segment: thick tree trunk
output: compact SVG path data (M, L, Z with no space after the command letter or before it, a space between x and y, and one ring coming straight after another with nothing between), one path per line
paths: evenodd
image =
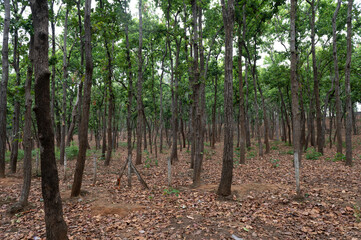
M142 0L139 0L138 8L139 14L139 38L138 59L138 72L137 93L137 144L137 148L136 159L135 164L138 165L142 163L142 137L143 129L142 108L142 95L143 75L143 71L142 73L143 65L142 51L143 43L143 36L142 15Z
M35 105L34 109L36 116L41 147L41 164L42 186L42 191L44 203L46 230L46 235L47 239L57 239L62 240L67 239L67 226L63 218L62 203L59 191L59 181L55 158L54 145L54 135L51 118L50 109L50 77L48 57L48 0L31 0L31 6L33 19L34 33L34 51L35 95Z
M9 77L9 62L8 55L9 49L8 45L9 39L10 17L10 0L4 0L4 4L5 14L3 29L2 57L2 77L0 93L0 178L5 178L5 163L6 141L6 127L7 123L6 119L7 109L7 88Z
M293 126L294 165L295 169L296 187L296 192L298 196L301 196L300 183L300 161L302 152L300 150L301 118L299 107L299 91L297 71L297 59L296 36L296 20L297 4L297 0L291 0L290 21L290 42L291 64L291 82L292 104Z
M351 68L352 42L352 10L353 0L348 0L347 23L347 54L346 58L345 81L346 104L346 111L345 115L346 125L345 137L346 143L346 166L352 166L352 111L353 113L351 98L351 91L350 80Z
M342 155L342 119L340 94L339 77L338 61L337 50L337 36L336 21L337 17L341 4L342 0L338 0L337 6L332 19L333 39L333 56L334 60L335 82L335 87L336 109L336 122L337 130L336 128L337 136L337 153L341 153Z
M92 54L91 41L91 22L90 18L91 6L91 0L86 0L85 4L84 19L84 42L85 54L86 66L84 88L84 99L81 121L79 125L79 151L77 159L74 177L74 181L72 186L71 195L73 197L79 196L80 194L81 187L84 169L85 163L86 153L88 142L88 133L89 115L91 95L91 91L93 70Z
M233 67L233 48L232 44L233 40L234 12L234 0L228 0L226 7L225 1L221 0L222 8L222 12L225 29L225 70L224 91L225 119L224 140L223 159L221 180L218 189L217 194L223 196L227 196L231 194L231 190L233 171L233 75L232 71Z

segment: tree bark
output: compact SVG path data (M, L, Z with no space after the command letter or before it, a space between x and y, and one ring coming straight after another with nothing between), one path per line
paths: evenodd
M341 6L341 0L338 0L337 6L332 19L333 39L333 56L334 60L335 82L335 87L336 109L336 118L337 146L337 153L343 154L342 153L342 119L340 94L339 77L338 63L337 48L337 42L336 23L336 19Z
M84 88L84 99L82 115L79 127L79 151L75 170L74 179L71 192L71 197L79 196L81 188L82 180L84 169L86 155L86 151L88 146L88 133L89 113L91 96L91 92L93 69L91 41L91 22L90 18L91 6L91 0L86 0L85 4L84 19L84 43L86 66Z
M322 125L322 117L320 104L319 89L318 71L317 67L317 63L315 45L315 0L311 0L313 1L309 2L311 6L312 15L311 22L311 46L313 69L314 91L316 114L316 118L317 138L317 142L318 152L322 153L323 155L324 139L324 135Z
M296 20L297 4L297 0L291 0L290 21L290 42L291 64L291 82L292 104L293 126L294 165L295 169L296 187L296 192L299 197L301 195L300 184L300 161L302 152L300 150L300 145L301 123L301 119L299 107L299 92L297 70L297 59L296 36Z
M63 92L62 105L62 113L61 134L60 155L60 164L64 166L65 154L65 150L66 130L66 110L67 102L66 104L67 84L68 73L67 69L68 65L67 60L67 40L68 20L69 10L68 6L66 6L66 10L64 28L63 49L63 81L62 88Z
M351 66L352 44L352 10L353 0L348 0L347 23L347 53L346 60L345 79L345 83L346 105L346 115L345 113L346 127L345 135L346 143L346 166L352 166L352 118L353 112L351 98L351 87L350 82Z
M6 141L6 127L7 123L6 119L7 109L7 89L9 77L9 62L8 55L9 49L8 44L9 40L10 18L10 0L4 0L5 18L4 17L3 33L2 56L2 77L0 93L0 178L5 178L5 163Z
M36 116L38 128L41 152L40 156L41 160L42 191L44 203L46 230L46 235L47 239L68 239L67 234L67 226L63 218L62 203L60 196L58 173L55 159L54 144L54 135L51 118L50 109L50 77L48 57L48 0L31 0L31 7L33 19L34 33L34 62L35 84L35 105L34 109Z
M143 129L142 108L142 95L143 75L143 71L142 73L143 65L142 51L143 43L143 36L142 15L142 0L139 0L138 6L139 16L139 39L138 60L138 72L137 93L137 129L136 127L137 133L137 148L136 159L135 164L138 165L142 163L142 137Z
M231 194L231 190L233 171L233 70L233 48L232 44L233 38L234 14L234 0L228 0L226 7L225 1L221 0L222 9L222 13L225 29L225 69L224 92L225 117L224 140L223 159L221 179L218 189L217 194L223 196L227 196Z

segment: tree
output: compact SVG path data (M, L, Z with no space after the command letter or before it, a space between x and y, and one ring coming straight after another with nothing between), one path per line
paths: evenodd
M41 161L42 191L44 202L46 233L47 239L67 239L67 226L63 218L62 203L59 191L59 181L55 158L54 145L54 135L50 112L50 77L48 57L48 22L49 18L48 13L48 0L31 0L31 7L33 20L34 34L34 64L35 86L35 105L34 109L36 116L39 138L42 150L40 155Z
M137 114L138 112L137 119L137 149L135 165L136 163L137 165L142 163L142 140L143 126L142 111L143 109L142 104L142 96L143 74L143 58L142 53L143 43L143 39L142 12L142 0L139 0L138 6L139 16L139 38L138 59L138 72L137 93Z
M291 64L291 74L290 72L291 80L292 107L293 125L293 135L294 161L296 184L296 192L299 197L301 193L300 186L300 161L302 152L301 151L301 143L300 145L301 137L301 114L299 108L299 92L297 70L297 59L296 36L296 22L297 4L297 0L291 0L290 21L290 42Z
M79 196L81 188L82 180L84 169L85 162L86 152L88 145L88 135L89 113L91 96L91 92L93 71L92 49L91 46L91 21L90 17L91 7L91 0L86 0L85 4L84 19L84 37L85 51L86 69L85 73L84 94L84 99L83 108L81 120L79 127L79 150L74 177L74 182L72 186L71 195L73 197Z
M346 143L346 166L352 166L352 130L352 113L353 113L351 97L351 89L350 82L351 66L352 44L352 12L353 0L348 0L347 23L347 53L346 60L345 79L345 83L346 105L346 129L345 133Z
M9 77L9 62L8 55L9 49L8 44L9 40L10 18L10 0L4 0L5 13L4 24L3 36L2 55L2 76L0 94L0 178L5 178L5 162L6 140L6 128L7 122L6 123L7 100L7 88Z
M336 21L341 5L342 0L338 0L337 6L332 19L333 44L333 52L335 81L335 98L336 104L335 102L336 108L336 123L337 149L337 153L343 154L342 153L342 119L340 94L339 73L338 59L337 52L337 44Z
M224 0L221 0L223 20L224 21L225 37L225 60L224 64L225 68L224 93L225 120L224 135L223 161L222 168L221 180L218 189L217 194L223 196L227 196L231 194L231 190L233 171L233 45L232 47L233 40L234 12L234 0L228 0L226 5Z
M25 85L25 103L24 126L24 133L23 140L24 152L23 179L23 183L19 201L11 207L10 212L15 213L21 211L28 203L28 198L30 190L31 183L32 163L32 148L31 129L32 119L31 115L32 101L31 90L33 70L33 48L34 40L32 34L29 45L29 53L28 57L29 61L27 71L27 75Z

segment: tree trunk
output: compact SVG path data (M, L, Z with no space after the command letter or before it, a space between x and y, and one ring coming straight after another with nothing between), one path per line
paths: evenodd
M222 12L225 29L225 69L224 92L225 117L224 140L223 159L221 179L218 189L217 194L223 196L227 196L231 194L231 190L233 171L233 72L232 74L233 66L233 48L232 44L233 38L234 14L234 0L228 0L226 7L225 1L221 0L222 8Z
M10 0L4 0L5 18L4 17L3 34L2 57L2 77L0 93L0 178L5 178L5 163L6 141L6 129L7 123L6 119L7 109L7 89L9 77L9 62L8 55L9 49L8 45L9 39L10 17Z
M291 0L290 21L290 42L291 64L291 82L292 104L293 126L294 165L295 169L296 187L296 192L298 196L301 196L300 183L300 161L302 152L300 150L300 143L301 123L301 119L299 107L299 96L298 98L299 92L297 70L297 59L296 36L296 20L297 4L297 0Z
M66 102L67 86L67 82L68 74L67 69L68 65L67 60L67 40L68 20L69 10L68 6L66 6L66 10L64 28L63 49L63 81L62 88L63 92L62 103L62 113L61 134L60 155L60 165L64 165L65 156L65 152L66 122L66 107L67 103Z
M92 55L91 40L91 22L90 18L91 6L91 0L86 0L85 4L84 17L84 43L86 66L84 88L83 108L81 120L79 126L79 151L77 159L74 177L74 181L72 187L71 193L71 197L75 197L80 195L80 193L83 175L85 163L86 153L88 142L88 135L89 113L91 96L91 92L93 69Z
M142 95L143 75L143 71L142 73L143 65L142 50L143 40L143 36L142 15L142 0L139 0L138 8L139 14L139 39L138 60L138 72L137 93L137 144L137 148L136 159L135 164L138 165L142 163L142 134L143 129L142 108Z
M68 239L67 234L67 226L63 218L62 203L59 191L59 181L55 158L54 145L54 135L51 118L50 109L50 77L48 57L48 0L31 0L31 7L33 19L34 33L34 51L35 95L35 105L34 109L36 116L41 147L41 164L42 186L42 191L44 203L46 230L46 235L47 239L57 239L61 240Z
M243 5L242 23L239 23L240 26L242 24L243 29L242 34L242 38L239 29L238 52L238 68L239 88L240 99L239 97L240 104L239 106L240 116L240 164L245 164L246 146L246 114L245 109L244 88L243 78L242 65L242 48L245 40L246 20L245 12L246 2Z
M11 150L10 163L11 173L16 173L17 164L18 156L19 142L20 136L19 132L20 112L20 103L15 96L14 101L14 107L13 128L13 138ZM15 33L14 34L14 41L13 60L13 64L16 75L16 86L19 87L20 85L20 75L19 62L20 58L18 50L18 28L14 29ZM18 20L17 11L18 10L15 10L16 20ZM18 90L16 94L19 94ZM16 2L15 7L17 4Z
M352 118L353 112L351 98L351 91L350 80L351 68L352 42L352 10L353 0L348 0L347 23L347 53L346 60L345 79L345 83L346 105L346 111L345 115L346 125L345 137L346 141L346 166L352 166Z
M316 115L317 140L318 153L319 152L323 154L324 140L324 136L323 129L321 124L322 120L321 108L320 106L319 87L318 72L315 45L315 4L315 0L311 0L313 1L309 2L311 6L312 15L311 22L311 49L312 55L313 69L314 91Z
M342 0L338 0L337 6L332 19L333 39L333 56L334 60L335 82L335 86L336 108L336 122L337 130L336 128L337 136L337 153L343 154L342 153L342 121L341 116L342 118L341 107L340 93L339 78L338 62L337 49L337 45L336 24L336 20L341 4Z
M82 89L83 83L81 80L80 81L77 92L77 97L75 105L73 107L72 112L71 123L69 127L67 135L66 146L70 146L70 143L72 139L75 126L78 113L78 108L81 96Z
M102 159L105 159L105 155L107 143L106 138L107 133L106 130L107 129L106 126L106 115L107 111L106 111L107 109L105 105L106 94L106 90L105 89L104 104L104 115L102 117L102 125L103 129L102 138L102 150L101 155Z
M24 152L23 179L23 183L19 200L19 202L12 206L11 212L14 213L21 211L28 203L28 198L30 190L31 183L32 165L32 158L31 151L32 153L31 124L32 126L31 118L32 98L31 93L31 89L33 69L33 44L34 40L32 35L31 37L29 47L29 61L27 71L27 75L25 85L25 103L24 126L24 131L23 142Z

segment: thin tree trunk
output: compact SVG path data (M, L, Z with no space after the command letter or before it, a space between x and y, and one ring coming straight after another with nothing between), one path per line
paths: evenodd
M346 60L345 79L345 83L346 105L346 111L345 115L346 127L345 135L346 145L346 166L352 166L352 111L353 113L351 98L351 87L350 82L351 66L352 44L352 10L353 0L348 0L347 23L347 53Z
M231 190L233 171L233 72L232 74L233 66L233 48L232 44L233 40L234 12L234 0L228 0L226 7L225 1L221 0L222 8L222 12L225 29L225 71L224 90L225 120L224 141L223 158L222 171L220 183L216 194L223 196L227 196L231 194Z
M30 190L31 183L32 165L32 154L31 124L32 126L31 117L32 101L31 90L33 67L32 63L33 61L33 44L34 40L32 35L31 37L29 47L29 60L27 71L27 75L25 85L25 103L24 126L24 133L23 140L24 152L23 179L23 183L20 196L19 201L11 207L11 213L15 213L23 210L23 209L28 203L28 198Z
M9 49L8 44L9 40L10 18L10 0L4 0L5 16L3 26L3 33L2 56L2 77L0 93L0 178L5 178L5 163L6 141L6 129L7 123L6 119L7 109L7 89L9 77L9 62L8 55Z
M84 88L84 99L83 108L81 120L79 127L79 151L75 170L74 179L71 192L71 196L75 197L80 195L82 181L85 164L86 151L88 146L88 132L89 114L91 95L92 78L93 72L93 68L91 42L91 22L90 18L91 6L91 0L86 0L85 4L84 19L84 43L86 66Z
M20 103L15 97L14 100L14 107L13 128L13 136L11 152L10 159L10 163L11 173L16 173L17 163L18 158L19 140L20 136L19 132L20 112ZM17 28L15 29L14 38L13 63L14 68L16 75L16 86L19 87L20 85L20 75L19 62L20 58L18 50L18 30ZM15 15L17 15L17 10L15 10ZM18 17L16 16L16 20L18 20ZM17 93L19 93L18 90Z
M142 68L143 62L142 53L143 37L142 30L143 32L142 19L142 0L139 0L138 8L139 14L139 38L138 59L138 72L137 93L137 114L138 112L137 119L137 148L136 159L135 164L138 165L142 163L142 134L143 129L142 108L142 95L143 75Z
M290 42L291 64L291 81L292 103L293 127L294 165L295 169L296 186L296 190L297 196L301 196L300 183L300 161L302 152L300 150L300 139L301 123L301 119L299 107L299 97L298 99L299 91L298 85L297 66L297 59L296 36L296 20L297 4L297 0L291 0L290 21Z
M333 56L334 60L335 82L335 86L336 108L336 121L337 131L336 129L337 135L337 153L338 153L342 154L342 123L341 116L342 118L341 107L340 93L339 78L338 62L337 49L337 42L336 25L336 21L339 10L341 6L341 0L338 0L337 6L332 19L333 39Z
M46 235L47 239L63 240L68 239L67 234L67 226L63 218L62 203L60 196L58 173L56 165L54 147L54 135L51 118L50 109L50 77L48 57L48 0L31 0L31 7L33 19L34 33L34 62L35 84L35 105L34 109L36 116L41 147L41 155L42 195L43 195L44 203L46 230Z

